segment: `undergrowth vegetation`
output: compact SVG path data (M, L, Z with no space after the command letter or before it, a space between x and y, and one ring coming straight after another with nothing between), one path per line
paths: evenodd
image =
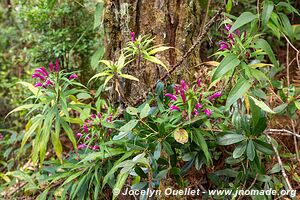
M156 38L149 33L144 34L127 31L126 40L116 52L117 57L105 54L106 29L104 25L106 18L105 7L113 6L107 2L81 1L51 1L16 1L8 5L7 12L15 22L0 23L0 27L10 27L13 33L19 32L21 39L16 41L0 39L1 97L4 105L10 105L1 121L0 148L0 196L5 199L134 199L162 198L189 199L254 199L299 198L300 182L299 128L300 92L300 54L298 49L300 36L299 12L294 2L265 0L253 3L242 1L220 1L215 5L206 2L207 10L206 15L213 16L215 25L205 24L211 32L213 53L205 55L210 58L200 65L208 70L208 74L195 78L191 73L188 79L171 76L191 55L195 45L178 56L178 64L171 65L164 55L179 52L174 45L156 43ZM124 195L128 189L136 191L166 191L167 188L180 189L199 189L201 194L184 196L170 195L153 196L139 192L129 196ZM144 84L139 74L146 66L162 75L147 86L148 90L128 96L128 92ZM238 190L271 190L277 191L273 194L233 195ZM17 69L8 67L22 62L27 65L19 75L15 74ZM233 190L232 194L210 194L208 190ZM1 31L2 38L9 38L9 30ZM17 61L9 58L23 52ZM241 5L246 7L241 11L234 11ZM4 18L4 6L0 13L0 19ZM201 31L198 38L204 37L207 32ZM216 11L217 5L225 9ZM94 14L94 22L88 21ZM191 70L194 66L183 66ZM12 27L19 25L17 31ZM289 191L285 195L280 191Z

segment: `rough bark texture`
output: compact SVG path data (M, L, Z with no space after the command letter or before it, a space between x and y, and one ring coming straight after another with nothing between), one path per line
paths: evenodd
M144 34L148 34L155 37L155 44L164 44L173 47L175 47L167 51L156 56L168 66L173 66L181 57L182 52L185 52L192 46L195 39L201 30L205 21L207 6L207 1L189 0L155 0L151 1L139 0L105 0L106 7L104 21L106 32L106 39L105 44L107 48L105 57L109 59L116 60L119 55L120 49L123 48L130 38L129 32L134 31L137 35ZM140 82L125 81L122 85L125 89L125 96L132 98L132 100L137 99L139 95L142 95L165 71L162 67L147 63L143 61L139 63L137 61L127 68L129 74L133 75L140 79ZM193 55L188 58L183 64L172 76L175 80L183 78L188 79L194 76L195 68L201 62L200 55L200 45L193 51Z

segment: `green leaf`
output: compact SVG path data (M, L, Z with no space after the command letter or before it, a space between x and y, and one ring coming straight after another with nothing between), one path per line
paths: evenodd
M26 87L36 96L37 96L39 89L35 87L33 87L35 86L31 84L26 82L17 82L17 84L20 84Z
M229 145L237 143L242 141L246 139L244 135L234 133L232 134L227 134L221 137L217 138L217 143L220 145Z
M271 47L267 41L263 39L258 39L255 45L257 49L258 48L264 50L267 54L271 61L274 65L274 66L278 67L278 64L275 56Z
M157 53L158 52L164 51L169 49L172 47L161 46L156 48L155 48L148 52L149 55L153 55Z
M243 12L237 19L232 26L230 30L230 34L231 33L242 26L252 21L257 18L257 15L255 15L250 12Z
M120 128L119 130L122 132L129 132L130 131L137 125L138 121L139 120L133 119L131 120L121 127Z
M232 0L228 0L226 6L226 12L229 13L231 12L233 2L232 4Z
M251 96L249 97L254 101L255 105L256 105L262 109L263 110L270 113L275 114L275 112L270 108L262 101L258 100Z
M241 63L240 62L240 61L235 54L230 54L225 57L224 58L218 66L215 71L212 78L212 82L222 77L223 75L232 70Z
M120 74L120 76L126 79L137 81L138 81L140 80L135 77L131 75L127 74Z
M18 112L23 110L27 110L33 107L34 106L36 105L34 104L25 104L27 105L23 105L16 108L9 112L5 117L5 118L11 114L15 112Z
M94 16L94 29L101 25L102 18L103 8L103 4L104 3L101 2L97 3L96 8L96 10Z
M163 147L166 152L170 155L173 155L174 153L172 149L170 144L165 140L164 142L163 140Z
M245 151L247 146L247 145L246 141L241 142L238 146L237 146L233 152L233 158L234 158L236 159L241 157Z
M55 125L55 131L51 133L51 138L53 146L57 156L59 159L62 164L62 145L60 139L60 133L61 129L60 122L60 118L59 114L56 114Z
M264 142L260 140L254 140L254 145L257 150L260 151L265 154L272 155L274 152L271 144Z
M108 173L104 176L103 180L102 189L105 186L109 179L117 170L120 163L124 161L126 159L130 157L135 151L129 151L125 153L121 158L116 161L115 161L113 166Z
M92 69L96 69L97 65L98 67L99 60L103 57L105 50L104 46L102 46L92 55L91 60L91 65Z
M148 103L146 103L141 111L140 115L140 119L141 117L142 119L148 116L151 109L151 108Z
M66 123L66 122L62 117L60 121L60 122L68 137L73 145L74 149L78 149L77 148L76 138L75 138L72 130L68 123Z
M93 97L88 93L80 92L82 93L80 93L76 95L77 97L77 99L89 99Z
M267 26L267 22L268 23L274 8L274 4L273 1L269 1L268 0L264 1L264 4L261 18L262 20L262 24L265 28Z
M246 80L242 78L240 78L236 84L232 89L229 94L226 103L226 109L229 109L232 104L233 104L247 92L251 86L251 84Z
M212 159L210 154L209 149L205 140L203 136L201 131L197 129L193 129L197 132L193 135L192 139L200 148L203 151L207 161L210 162L212 162Z
M112 74L108 72L104 71L106 72L102 72L95 75L87 82L90 83L93 79L98 78L104 76L111 76Z
M126 181L129 174L129 172L125 172L127 173L120 173L117 178L116 182L113 189L113 198L112 198L113 200L118 196L121 191L122 187L124 186L125 182Z
M43 118L40 114L39 117L34 118L32 121L35 120L32 124L27 132L25 133L23 138L22 141L20 149L20 153L21 153L23 148L25 144L29 138L34 132L38 127L39 126L41 126L43 122Z
M137 115L138 113L138 112L137 108L131 107L127 107L126 110L126 112L130 114L131 115Z
M112 74L113 75L108 75L106 79L105 80L104 85L103 83L104 87L105 87L108 82L112 79L114 75Z
M253 161L255 157L255 148L254 144L252 140L250 140L247 145L247 156L250 161Z
M156 146L154 151L153 158L156 160L158 160L161 154L161 145L159 141Z
M300 102L299 101L295 101L294 103L297 109L300 110Z
M79 162L83 163L84 162L91 161L101 159L103 159L115 156L121 154L125 153L126 151L124 149L118 148L108 148L104 151L90 153L86 155L84 155L84 159L83 159Z
M283 3L282 1L278 3L277 6L285 7L290 11L288 12L293 12L297 14L299 17L300 15L300 14L297 9L292 6L291 4L284 2Z
M145 59L149 61L157 64L160 65L166 69L166 71L169 71L166 65L160 60L154 56L150 56L150 55L145 54L143 55L144 59Z

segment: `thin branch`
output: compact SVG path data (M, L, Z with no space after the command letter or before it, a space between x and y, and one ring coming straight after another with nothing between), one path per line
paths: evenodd
M272 142L272 141L271 137L267 134L265 134L267 138L268 138L270 143L272 146L275 153L277 157L278 163L281 169L282 174L285 180L289 190L293 190L293 189L287 175L283 166L283 163L279 155L279 153L277 149Z
M266 133L272 133L270 134L277 133L285 133L296 137L300 138L300 135L298 134L285 129L269 129L264 132Z

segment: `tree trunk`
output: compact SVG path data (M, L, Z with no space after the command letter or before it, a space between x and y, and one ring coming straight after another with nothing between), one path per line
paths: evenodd
M145 34L155 37L155 45L160 44L164 44L173 48L156 56L160 59L168 66L172 66L181 59L181 54L186 51L192 46L194 41L201 30L202 25L207 5L206 1L192 0L156 0L152 1L138 0L105 0L105 10L104 25L106 33L105 39L106 53L105 57L112 60L116 60L119 55L120 49L126 46L126 44L130 39L130 31L134 31L136 35ZM129 81L121 83L124 88L125 96L129 97L133 100L140 96L166 72L162 67L140 61L142 63L134 62L130 66L126 68L128 73L137 77L141 82ZM183 67L180 67L172 76L175 80L183 78L188 79L194 75L195 67L201 62L200 55L200 46L194 50L193 55L183 63Z

